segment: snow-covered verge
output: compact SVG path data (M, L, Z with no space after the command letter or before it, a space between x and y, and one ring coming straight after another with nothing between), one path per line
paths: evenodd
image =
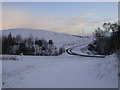
M6 60L2 62L3 66L3 81L4 83L3 88L117 88L118 86L118 76L117 63L114 57L114 55L109 56L105 58L95 58L85 57L75 56L71 56L65 53L66 54L64 54L60 56L46 56L48 57L42 56L23 56L22 59L19 55L18 57L21 59L17 61L11 60Z

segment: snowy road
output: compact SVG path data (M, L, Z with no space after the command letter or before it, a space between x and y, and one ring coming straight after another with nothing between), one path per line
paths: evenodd
M71 56L67 54L63 54L65 55L57 56L50 56L46 57L42 56L23 56L23 59L18 61L3 61L3 80L5 84L2 86L5 88L113 88L118 87L117 76L117 67L114 67L113 63L115 63L113 56L106 57L106 59L100 58L94 58L90 60L91 59L87 57Z
M86 57L94 57L101 58L105 58L105 55L90 55L86 53L88 52L82 52L82 50L80 50L86 48L88 44L84 45L85 44L81 45L80 45L72 47L67 49L66 52L71 55L79 56ZM86 49L85 51L87 51ZM84 46L84 47L83 48L83 46Z

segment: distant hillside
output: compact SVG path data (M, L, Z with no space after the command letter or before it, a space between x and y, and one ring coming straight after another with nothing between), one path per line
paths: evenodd
M20 36L23 38L25 38L31 36L31 35L35 38L41 38L42 40L42 38L46 40L53 40L56 45L59 46L66 44L79 42L80 40L80 38L75 36L70 35L61 33L52 32L44 30L32 29L8 29L6 30L2 30L2 35L8 35L11 31L12 36L22 35Z

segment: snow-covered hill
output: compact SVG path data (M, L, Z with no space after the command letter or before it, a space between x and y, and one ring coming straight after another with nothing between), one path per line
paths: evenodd
M81 41L81 38L66 34L53 32L48 31L44 30L30 29L6 29L8 30L3 30L2 33L2 35L7 35L11 32L12 35L14 36L21 35L22 38L25 38L31 36L31 34L34 38L38 37L37 38L48 40L53 40L56 46L58 46L58 47L62 45L66 45L72 43L77 43Z
M17 55L17 58L19 58L19 60L3 60L2 63L2 72L0 75L4 75L3 76L2 78L4 83L3 88L118 88L118 78L117 73L118 75L117 62L115 56L116 55L111 55L104 58L96 58L77 56L73 56L66 53L65 53L59 56L21 56ZM11 32L13 36L20 35L24 38L29 36L30 34L34 37L43 38L46 40L48 40L52 39L56 45L57 46L65 45L70 48L71 47L79 45L86 44L89 40L90 42L90 38L81 38L70 35L59 33L51 32L43 30L23 29L12 29L8 30L4 30L2 31L3 35L7 35ZM81 49L74 49L75 52L77 52ZM6 57L8 56L4 55L2 55Z

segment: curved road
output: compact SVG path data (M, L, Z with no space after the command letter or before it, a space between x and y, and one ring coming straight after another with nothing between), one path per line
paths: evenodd
M103 55L99 56L95 55L91 55L79 54L72 51L74 49L77 47L84 45L83 43L82 45L80 45L66 49L66 52L71 55L81 56L86 57L94 57L101 58L105 58L105 56Z

